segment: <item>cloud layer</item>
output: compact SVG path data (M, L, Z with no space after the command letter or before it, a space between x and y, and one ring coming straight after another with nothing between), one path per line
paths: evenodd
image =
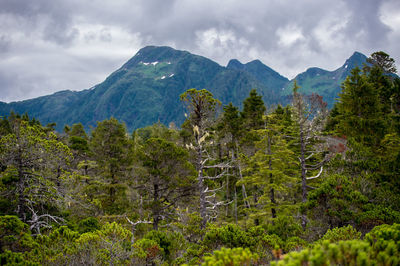
M215 1L211 0L146 0L81 1L75 0L1 0L0 5L0 77L0 101L11 101L31 98L65 89L76 90L86 89L100 82L109 74L120 66L145 45L167 45L209 57L224 66L231 58L236 58L243 62L258 59L289 78L311 66L333 69L337 68L356 50L368 55L375 51L382 50L390 54L396 61L400 63L400 2L396 0L303 0L299 1L281 0L254 0L250 1L232 0Z

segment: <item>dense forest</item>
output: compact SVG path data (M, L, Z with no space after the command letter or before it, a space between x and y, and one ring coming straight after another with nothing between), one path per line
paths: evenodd
M166 126L159 123L128 133L124 124L113 118L99 122L87 133L81 123L65 126L63 133L55 132L55 124L42 125L34 117L12 113L0 121L0 264L19 265L312 265L400 265L400 80L396 75L394 60L383 51L372 54L363 68L354 68L342 85L342 92L331 111L320 95L300 95L298 85L294 82L291 104L286 106L266 106L255 88L244 101L242 110L232 104L224 106L207 90L189 89L180 96L186 119L180 128L173 124Z

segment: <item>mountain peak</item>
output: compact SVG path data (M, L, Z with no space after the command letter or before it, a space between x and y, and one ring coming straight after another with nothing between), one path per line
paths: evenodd
M257 59L252 61L251 61L246 64L246 65L250 65L263 66L265 67L266 65L261 62L261 61Z
M135 56L146 55L155 54L159 54L171 52L178 51L168 46L145 46L138 51Z
M236 69L243 70L244 68L244 64L242 64L239 60L235 59L231 59L228 63L226 67L229 69Z
M189 54L190 52L177 50L173 48L166 46L146 46L138 51L131 59L122 66L124 68L130 68L135 66L141 62L149 63L161 61L169 61Z
M351 69L357 66L360 67L362 67L365 62L366 62L367 56L357 51L353 53L351 57L350 57L346 60L344 65L341 67L347 68L351 68Z
M355 57L367 57L365 55L360 52L357 51L356 50L350 58Z

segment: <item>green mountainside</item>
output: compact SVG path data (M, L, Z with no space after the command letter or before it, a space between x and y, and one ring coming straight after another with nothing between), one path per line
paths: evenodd
M316 93L324 97L322 98L327 102L329 107L332 107L334 102L338 95L341 90L341 84L350 73L351 69L357 67L362 67L366 61L367 57L359 52L355 52L349 59L347 59L343 66L333 71L329 71L319 68L314 67L308 69L304 72L296 76L291 82L287 84L285 88L282 92L283 95L291 95L294 80L296 80L298 85L300 86L300 92L307 94Z
M278 92L278 89L285 87L289 80L285 77L282 76L277 72L265 65L259 60L255 60L245 64L240 63L237 59L233 59L228 62L227 69L235 69L250 73L254 78L261 82L269 88L273 88L274 90Z
M167 125L172 122L179 126L184 120L184 110L178 96L190 88L207 89L224 104L231 102L235 105L240 107L244 99L248 96L251 89L256 88L267 105L281 103L285 104L291 87L289 80L257 60L244 64L232 59L226 67L221 66L215 62L204 57L166 47L149 46L142 49L119 69L113 73L103 82L90 89L77 92L69 91L61 91L54 94L23 101L13 102L8 104L0 102L0 116L6 116L11 112L26 113L40 120L42 124L57 122L57 130L61 130L66 125L81 122L87 129L96 125L97 121L101 121L113 117L125 123L129 130L146 126L158 121ZM342 67L332 72L314 68L310 69L296 77L303 91L308 93L313 92L321 93L331 105L339 90L340 85L352 67L365 59L364 55L355 53Z

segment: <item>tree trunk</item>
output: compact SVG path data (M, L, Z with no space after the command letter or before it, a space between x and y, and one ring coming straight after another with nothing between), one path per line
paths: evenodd
M18 188L17 189L18 197L17 214L20 219L24 222L26 222L26 212L25 203L26 205L24 193L25 187L25 180L23 170L22 155L22 151L19 147L17 160L18 170L18 185L17 183Z
M270 199L273 207L271 207L271 212L272 218L276 218L276 210L274 207L276 203L274 192L274 190L272 187L270 190ZM269 163L269 170L272 171L272 159L271 138L268 133L268 155L270 155L268 165ZM270 184L273 184L273 180L272 177L273 177L272 173L269 174Z
M206 199L204 184L203 169L202 146L199 140L200 139L200 135L199 133L196 137L197 155L197 159L196 166L198 173L198 186L200 201L200 215L202 219L201 224L201 229L205 229L207 221Z
M154 184L153 187L154 191L153 196L153 230L158 230L158 226L160 218L159 211L159 188L158 184Z
M250 205L248 201L247 200L247 196L246 189L244 184L242 184L242 192L244 200L245 206L245 207L250 208ZM240 180L244 179L243 178L240 163L237 159L237 166ZM238 158L239 154L239 152L237 140L235 142L237 158ZM235 158L233 150L232 153L232 160L235 161Z
M238 222L237 207L237 195L236 186L235 186L234 190L235 196L234 194L235 199L234 210L235 220L235 224L239 223Z
M306 148L303 129L301 125L300 126L300 140L301 150L300 157L301 171L302 191L302 203L305 203L307 200L307 192L306 175L305 150ZM307 218L305 213L301 213L301 223L304 231L306 229L307 223Z

